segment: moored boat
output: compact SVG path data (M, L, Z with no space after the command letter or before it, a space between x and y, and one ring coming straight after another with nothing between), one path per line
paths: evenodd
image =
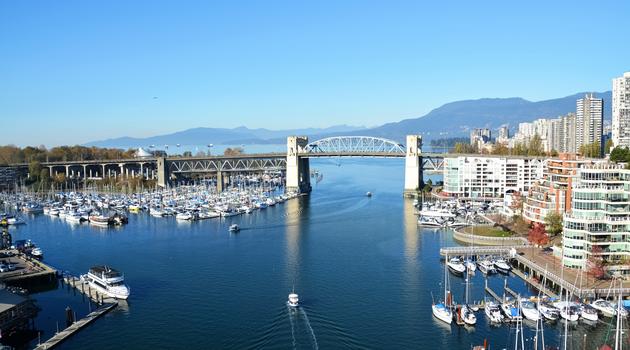
M95 266L90 268L87 274L81 276L81 280L89 284L93 288L104 294L117 299L127 299L130 294L130 289L124 282L124 275L118 271L108 266Z

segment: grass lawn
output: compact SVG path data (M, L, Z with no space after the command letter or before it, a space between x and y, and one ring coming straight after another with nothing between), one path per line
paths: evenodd
M490 237L510 237L514 235L510 232L503 231L502 229L489 226L470 226L465 228L464 233L473 233L476 235Z

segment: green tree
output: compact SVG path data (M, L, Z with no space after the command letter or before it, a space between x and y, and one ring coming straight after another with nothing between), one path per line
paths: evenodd
M546 230L550 235L555 236L562 232L563 228L563 218L562 214L552 211L547 214L544 219L545 225Z
M34 160L29 163L29 174L33 181L37 181L39 178L42 170L42 166L40 162L36 160Z
M630 152L628 148L626 147L622 147L618 146L613 149L610 153L610 160L614 162L628 162L628 161L630 157Z
M601 152L600 143L598 142L594 142L589 144L585 144L581 146L579 152L585 157L593 158L597 158L601 157Z
M497 142L494 146L492 150L492 154L495 155L508 155L510 154L510 150L506 144L501 142Z

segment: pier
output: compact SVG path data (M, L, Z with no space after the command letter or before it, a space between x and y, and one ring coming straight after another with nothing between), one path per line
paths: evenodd
M83 318L73 323L68 327L61 331L56 333L54 336L43 343L40 344L34 349L39 350L50 349L58 345L77 332L91 323L95 320L118 306L118 302L116 299L106 296L94 289L93 289L78 278L70 275L66 275L62 276L62 283L86 296L92 301L101 306Z
M117 303L109 303L102 306L96 310L92 312L82 319L75 322L71 325L65 329L57 333L51 338L45 342L38 345L35 349L40 350L50 349L58 345L77 332L117 306Z

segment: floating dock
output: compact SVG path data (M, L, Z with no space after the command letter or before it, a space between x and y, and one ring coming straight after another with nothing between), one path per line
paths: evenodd
M89 298L93 302L97 303L100 307L83 318L71 324L70 326L59 332L45 342L39 345L34 349L39 350L50 349L58 345L77 332L94 321L95 320L118 306L118 301L115 299L105 295L92 288L78 278L70 275L64 275L62 278L63 283Z
M65 329L57 333L51 338L45 342L37 346L34 350L41 350L50 349L58 345L87 325L114 308L119 304L115 303L109 303L102 306L96 310L92 312L82 319L75 322L71 325Z

